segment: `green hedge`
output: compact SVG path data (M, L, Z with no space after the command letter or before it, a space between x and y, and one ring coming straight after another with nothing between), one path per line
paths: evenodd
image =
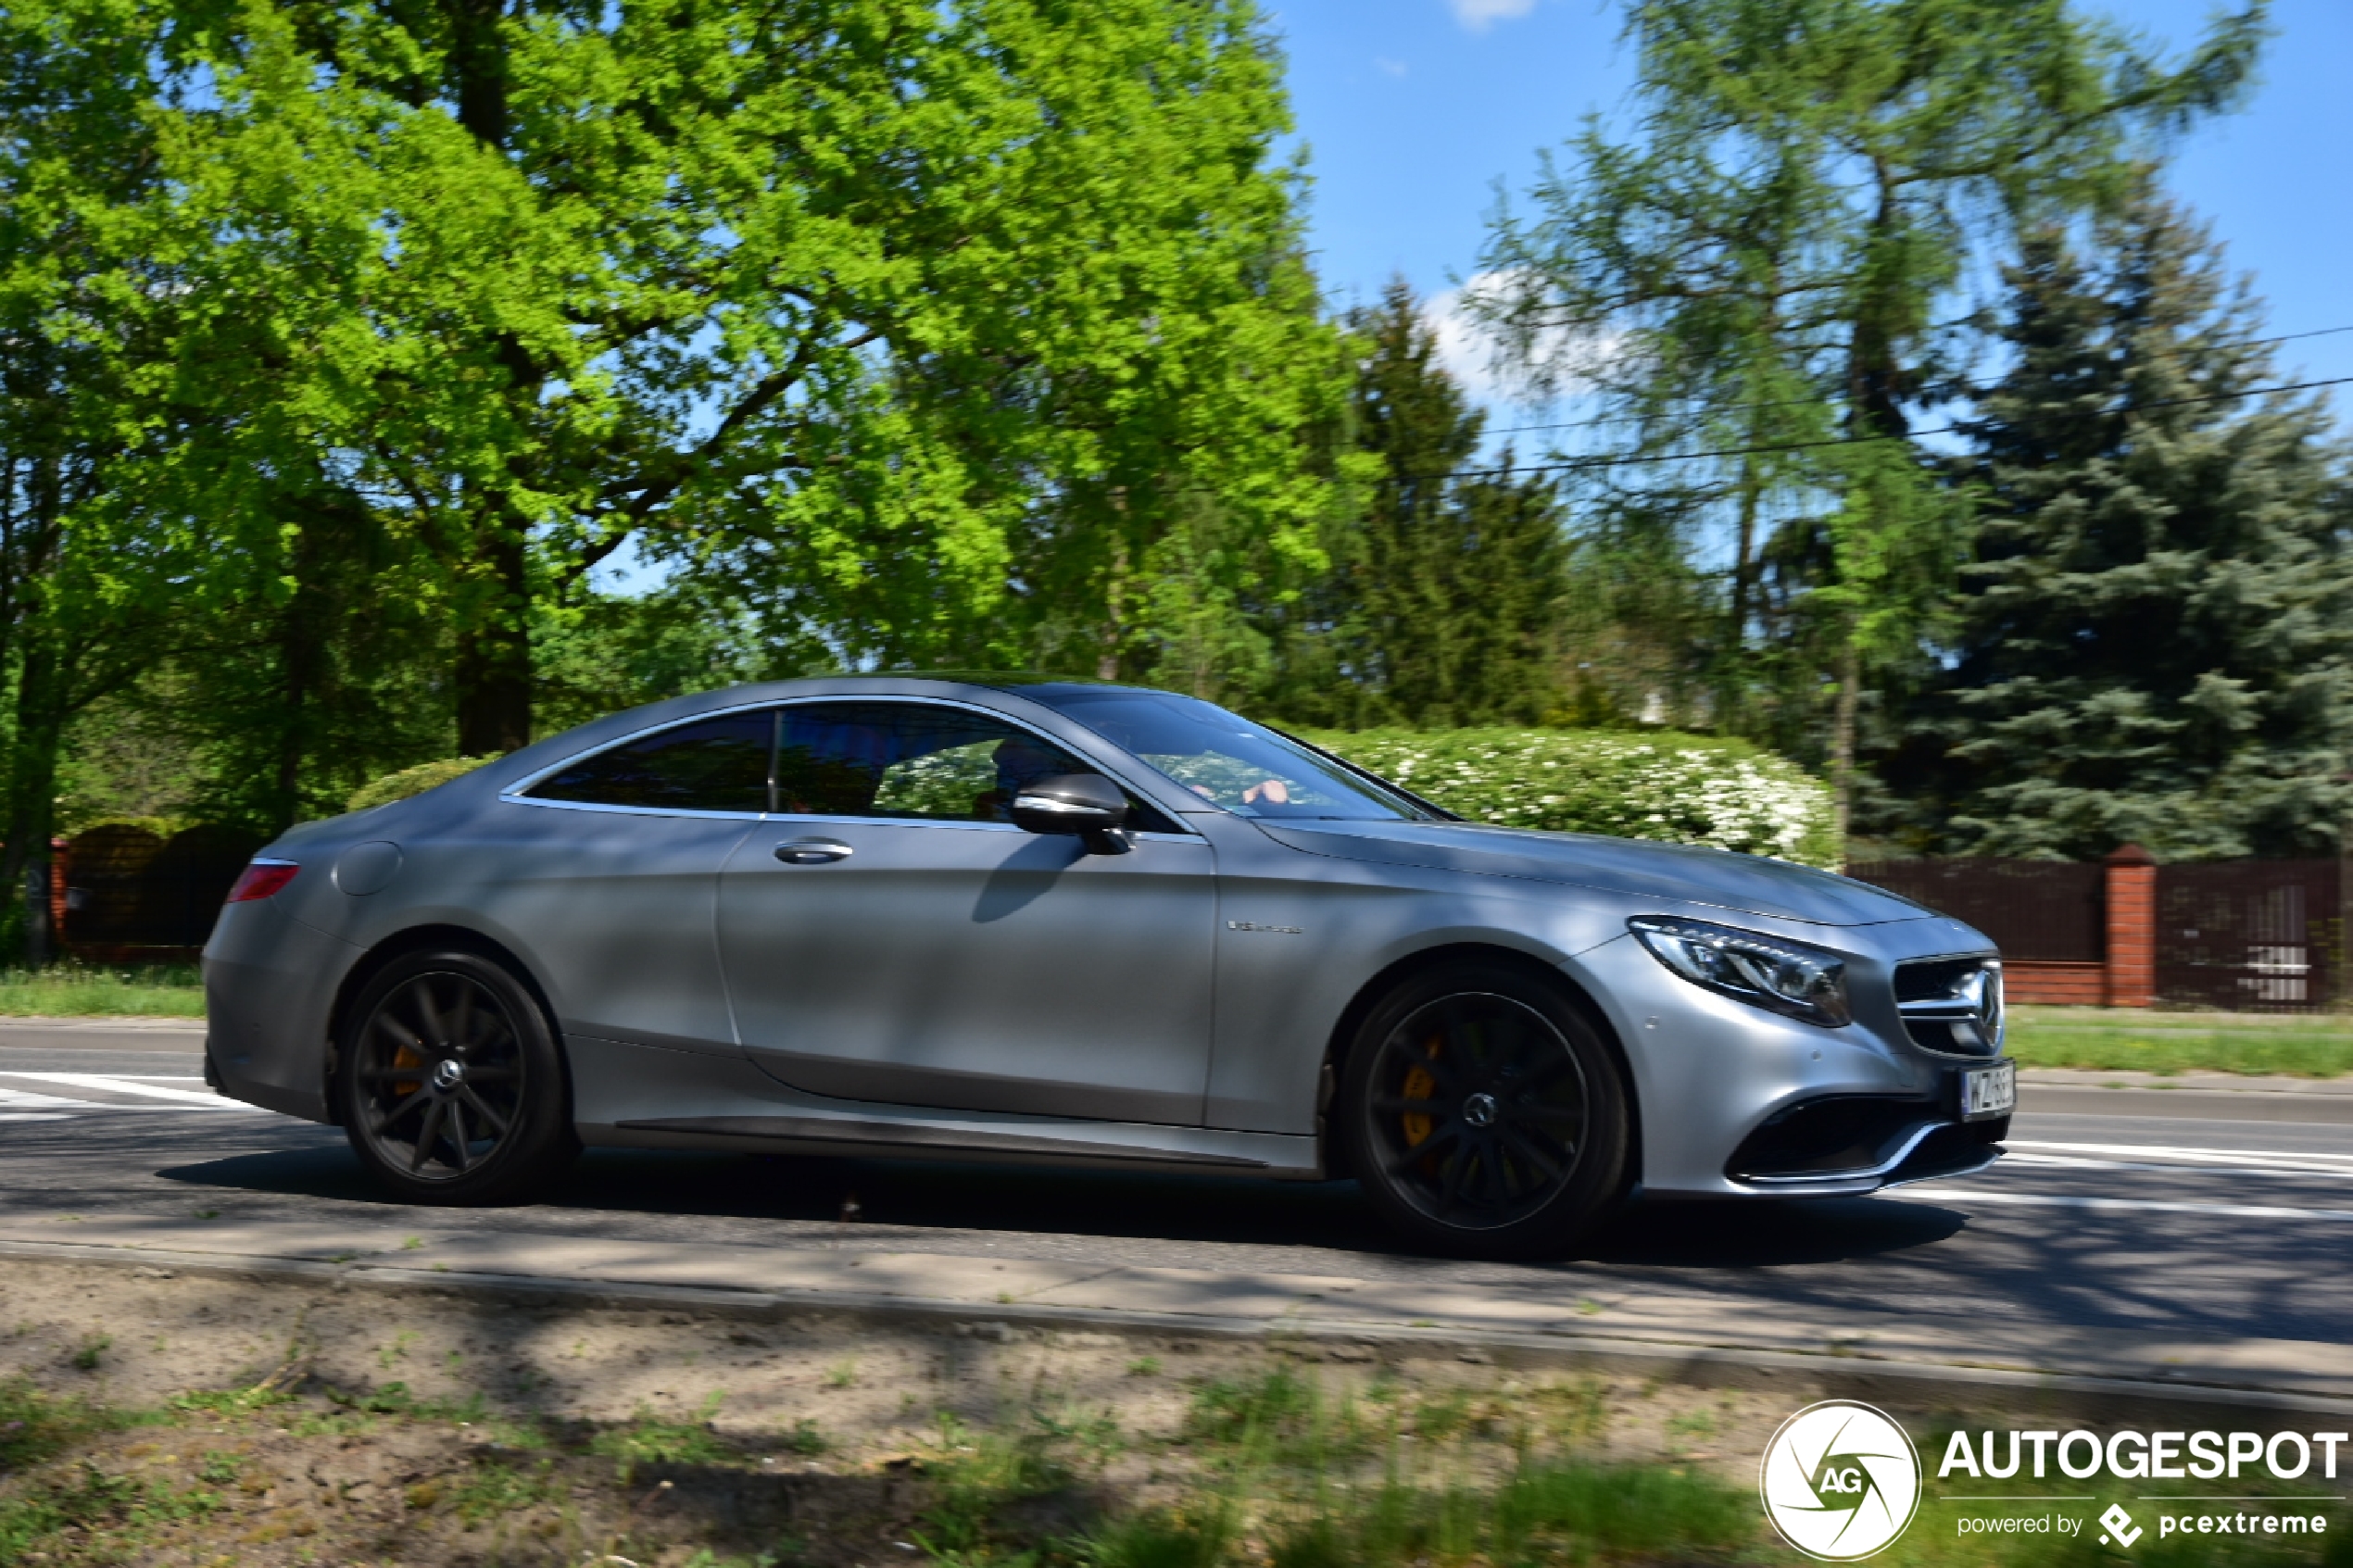
M1703 845L1834 868L1840 863L1829 789L1794 764L1742 741L1673 733L1486 728L1435 732L1380 730L1352 733L1305 732L1305 737L1467 818L1504 825ZM490 761L489 758L455 758L414 767L372 782L352 796L346 809L360 810L421 793Z
M1841 863L1830 790L1796 765L1742 741L1673 733L1484 728L1437 732L1378 730L1352 733L1308 733L1304 737L1466 818L1504 825L1709 846L1834 869Z
M356 812L421 794L497 759L491 756L452 758L414 766L374 780L355 792L346 802L346 812Z

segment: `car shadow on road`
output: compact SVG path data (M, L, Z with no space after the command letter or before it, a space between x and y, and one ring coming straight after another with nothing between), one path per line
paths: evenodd
M161 1170L159 1177L195 1186L369 1208L447 1224L750 1241L755 1236L728 1234L728 1220L870 1231L879 1245L922 1251L922 1231L1077 1236L1329 1249L1411 1257L1363 1203L1353 1183L1281 1183L1227 1177L786 1156L598 1150L585 1156L555 1193L538 1204L506 1210L446 1210L400 1204L377 1191L345 1148L312 1148L250 1153ZM1767 1267L1850 1261L1933 1246L1967 1224L1961 1211L1924 1202L1859 1199L1642 1203L1603 1227L1564 1262L1676 1270ZM677 1220L718 1222L675 1232Z
M1959 1210L1926 1202L1883 1198L1655 1202L1639 1205L1598 1231L1579 1252L1584 1262L1670 1269L1750 1268L1838 1262L1907 1251L1946 1240L1965 1228L1969 1217Z

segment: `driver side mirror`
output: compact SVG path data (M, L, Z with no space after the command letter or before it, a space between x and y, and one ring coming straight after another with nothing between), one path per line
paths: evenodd
M1130 808L1124 793L1113 781L1099 774L1075 773L1038 778L1019 789L1009 812L1015 824L1033 834L1076 834L1085 837L1088 850L1097 853L1123 853L1129 846L1118 833L1128 818Z

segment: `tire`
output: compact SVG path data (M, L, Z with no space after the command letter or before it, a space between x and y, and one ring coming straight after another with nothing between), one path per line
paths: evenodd
M1560 987L1508 963L1465 960L1403 980L1372 1010L1350 1046L1336 1103L1344 1152L1368 1202L1390 1226L1420 1248L1455 1255L1500 1258L1559 1257L1614 1206L1622 1190L1629 1139L1628 1098L1619 1068L1597 1027Z
M498 1204L522 1198L560 1175L579 1149L570 1121L562 1059L552 1030L535 997L506 966L479 953L452 947L402 955L371 977L354 1002L339 1036L336 1101L350 1145L377 1183L408 1202L443 1205Z

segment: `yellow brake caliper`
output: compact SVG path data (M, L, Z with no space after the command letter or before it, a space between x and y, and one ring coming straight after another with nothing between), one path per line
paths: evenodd
M1402 1098L1408 1100L1428 1100L1436 1094L1437 1079L1425 1068L1416 1066L1409 1070L1402 1084ZM1402 1130L1409 1148L1417 1148L1428 1139L1434 1129L1434 1120L1428 1115L1416 1112L1407 1112L1402 1115ZM1433 1060L1442 1053L1442 1036L1433 1035L1424 1047L1425 1055Z

